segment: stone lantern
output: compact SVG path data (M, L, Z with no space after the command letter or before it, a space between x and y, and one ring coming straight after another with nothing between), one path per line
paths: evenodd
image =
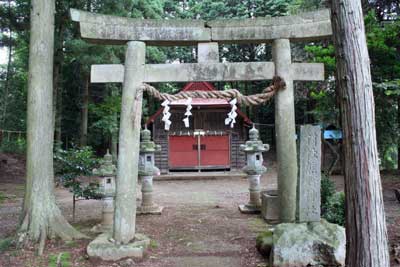
M102 213L102 222L91 229L94 232L104 232L112 229L114 213L114 200L116 189L116 183L115 179L116 175L116 167L113 163L112 155L111 155L108 150L102 161L99 169L94 169L92 172L100 177L99 186L99 192L102 197L103 202Z
M141 183L142 201L141 206L138 207L137 212L139 214L161 214L163 208L153 203L153 177L160 174L160 171L155 165L154 153L161 151L161 146L154 143L151 139L151 133L147 128L141 131L140 153L139 162L139 175L141 179Z
M261 209L260 188L260 178L262 174L266 172L266 168L263 164L263 157L262 153L269 150L269 144L263 144L261 140L259 140L259 132L254 126L249 132L249 140L245 144L240 146L240 149L246 153L247 162L246 166L242 169L247 175L249 184L250 198L248 204L240 205L239 210L243 213L259 213Z

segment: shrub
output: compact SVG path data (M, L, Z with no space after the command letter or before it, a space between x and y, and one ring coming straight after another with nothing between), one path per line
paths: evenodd
M7 140L3 139L2 143L1 141L0 150L2 152L11 153L24 154L26 151L26 139L22 138L16 138L18 139Z
M326 219L328 222L338 224L344 227L345 221L345 196L344 192L336 192L334 182L326 175L322 174L321 185L321 212L322 218Z
M325 219L329 222L337 224L343 226L345 225L345 196L344 192L338 192L333 195L333 196L329 198L328 203L326 210L322 216Z
M92 174L92 169L97 165L98 161L95 157L92 148L88 147L82 148L73 148L66 150L61 149L57 149L54 155L55 159L55 173L61 177L61 181L65 187L69 188L75 195L75 196L82 197L87 199L92 198L99 198L98 191L98 185L94 183L90 183L87 185L83 185L77 178L80 176L86 176Z
M10 249L10 248L13 244L13 239L11 238L6 238L4 239L0 239L0 253L6 251Z
M322 174L321 185L321 213L323 214L325 211L328 205L329 199L334 195L336 191L334 182L328 176L324 174Z

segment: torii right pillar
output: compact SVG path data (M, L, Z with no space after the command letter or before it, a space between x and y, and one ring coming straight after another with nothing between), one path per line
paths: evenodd
M280 206L280 222L294 222L296 219L296 204L297 182L297 175L298 171L297 160L295 122L294 93L292 71L291 54L290 43L289 39L278 39L273 41L272 50L272 54L275 65L275 74L283 79L286 84L286 89L278 91L275 97L275 116L276 142L278 169L278 190Z

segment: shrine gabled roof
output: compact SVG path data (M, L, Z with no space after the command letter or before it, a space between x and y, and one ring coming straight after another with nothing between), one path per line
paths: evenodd
M192 98L192 106L215 107L231 107L228 101L224 99L214 99ZM207 82L191 82L186 84L181 91L215 91L216 89L211 83ZM146 123L146 125L153 123L158 116L162 113L163 108L160 108L157 112L150 117ZM180 100L175 100L170 103L170 106L186 106L187 99ZM248 124L252 124L252 122L239 108L237 110L238 115L243 118L244 122Z

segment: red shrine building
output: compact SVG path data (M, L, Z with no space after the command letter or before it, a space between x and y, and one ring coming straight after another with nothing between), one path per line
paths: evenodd
M245 143L248 130L252 123L248 117L238 109L238 114L234 128L224 124L228 114L231 110L231 106L226 99L206 99L194 98L192 101L192 116L190 116L190 126L186 128L183 121L186 108L186 99L170 102L170 109L172 123L169 131L164 130L164 123L162 120L162 107L154 114L153 114L146 123L147 128L152 129L153 140L162 147L161 152L155 154L155 161L157 168L158 166L163 174L172 171L227 170L237 170L242 168L245 164L245 156L244 152L240 151L240 145ZM212 84L207 82L193 82L187 84L181 91L211 91L216 90Z

